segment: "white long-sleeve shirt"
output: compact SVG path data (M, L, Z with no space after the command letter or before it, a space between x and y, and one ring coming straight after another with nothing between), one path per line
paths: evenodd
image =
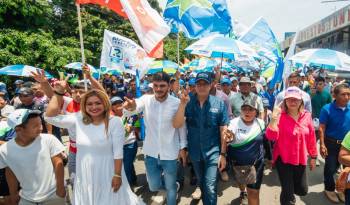
M187 147L187 130L184 126L176 130L172 125L172 121L178 109L179 104L180 100L170 95L169 94L165 101L161 102L157 101L154 95L144 95L140 98L136 99L137 106L135 110L131 112L124 109L124 116L130 116L138 113L143 112L144 120L146 129L146 133L145 140L143 146L143 151L145 155L163 160L172 160L177 159L178 155L180 149Z

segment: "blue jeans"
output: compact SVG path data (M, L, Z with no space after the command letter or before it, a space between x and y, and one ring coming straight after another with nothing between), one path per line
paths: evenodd
M134 161L137 153L137 141L134 141L136 142L130 144L124 145L123 150L123 164L126 176L128 181L130 185L135 185L137 179L134 165Z
M345 192L345 205L350 205L350 189L346 189Z
M148 182L150 191L155 192L153 191L158 191L165 188L165 189L167 193L167 205L176 205L176 198L177 192L176 188L177 170L177 160L161 160L158 158L154 158L146 155L145 158L145 163L147 180Z
M202 192L202 199L203 205L216 205L217 203L217 187L218 165L218 155L214 154L214 155L209 157L208 159L197 161L192 161L193 167L198 181L197 182L200 186L200 188Z
M338 161L338 156L340 149L341 145L330 142L328 142L325 138L325 145L327 148L328 154L325 159L324 174L324 180L325 190L330 191L335 191L335 183L334 176L336 173L340 165Z

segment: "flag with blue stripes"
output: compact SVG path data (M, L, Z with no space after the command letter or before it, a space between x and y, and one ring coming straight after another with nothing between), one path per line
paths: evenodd
M261 50L267 58L275 63L275 68L274 75L271 81L270 86L275 86L276 83L280 83L282 80L283 71L284 65L283 56L281 51L280 46L273 32L264 18L259 18L256 23L241 36L239 40L251 45L254 48L260 53Z
M231 18L227 5L226 0L168 0L163 16L166 21L171 25L175 25L178 29L184 32L186 36L193 39L200 38L209 34L216 33L225 34L229 34L232 29Z

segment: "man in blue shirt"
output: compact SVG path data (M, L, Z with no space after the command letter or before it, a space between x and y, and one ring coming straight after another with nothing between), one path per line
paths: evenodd
M173 121L174 128L181 127L185 121L186 122L188 133L188 149L190 158L193 164L194 169L201 188L203 205L213 205L217 204L217 180L218 168L222 171L226 166L226 147L224 142L225 140L226 131L229 120L224 102L218 98L209 94L212 81L211 74L203 72L197 74L195 82L196 82L196 94L191 97L190 98L186 92L181 96L181 102Z
M342 141L349 130L350 132L350 92L349 85L342 83L335 86L334 91L334 95L335 101L331 103L326 105L321 109L320 116L320 126L319 130L320 134L320 152L322 157L325 158L324 177L325 193L329 200L337 204L339 201L338 197L344 202L345 198L343 193L338 193L338 195L334 192L335 188L334 175L339 167L338 156L340 149Z

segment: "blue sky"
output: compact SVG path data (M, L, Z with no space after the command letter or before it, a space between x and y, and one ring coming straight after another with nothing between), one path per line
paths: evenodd
M295 31L300 30L318 21L339 9L349 4L350 2L321 3L322 0L227 0L232 14L233 18L248 26L255 22L257 18L261 17L261 16L265 18L280 41L284 38L284 32ZM165 6L167 0L158 0L161 7Z

